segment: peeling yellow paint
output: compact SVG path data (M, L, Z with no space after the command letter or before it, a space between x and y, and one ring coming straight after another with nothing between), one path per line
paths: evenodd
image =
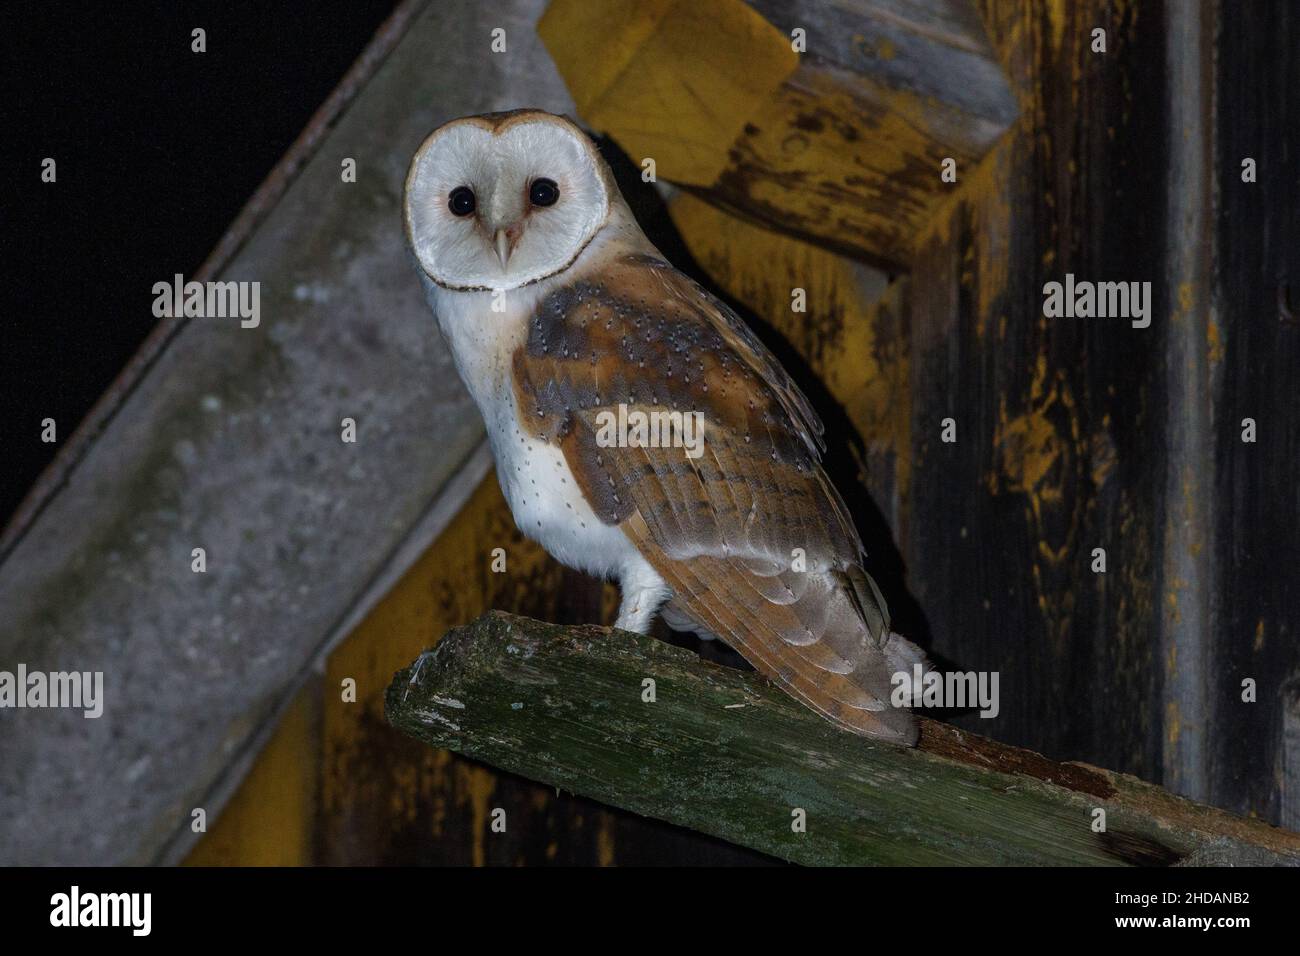
M997 250L1005 253L1009 248L1009 227L1011 210L1008 199L1013 137L1007 135L979 161L962 170L955 188L930 209L918 235L917 248L927 243L951 244L953 226L964 206L979 209L978 218L990 236L990 252ZM1002 265L1004 275L1009 264L988 262L982 265Z
M1180 282L1177 288L1177 299L1178 307L1174 317L1179 320L1191 314L1194 308L1196 297L1194 284L1190 282Z
M1067 0L1045 0L1051 43L1053 50L1059 53L1063 43L1069 16L1067 9Z
M1117 461L1117 453L1109 433L1110 419L1108 414L1103 416L1101 430L1093 434L1090 441L1090 450L1091 476L1094 488L1101 489L1116 467Z
M1182 725L1181 712L1177 701L1171 700L1166 705L1165 731L1166 743L1171 749L1176 748L1180 740Z
M1219 364L1224 358L1224 349L1218 324L1211 318L1207 325L1207 335L1208 357L1211 364Z
M790 233L814 236L839 247L856 248L896 263L908 260L935 207L955 188L941 181L941 163L948 156L957 161L959 183L974 167L976 159L943 139L941 125L923 97L857 76L821 69L801 70L745 123L742 134L728 146L730 164L714 190L718 200Z
M1036 360L1026 410L1014 417L1008 413L1006 395L1001 396L998 423L993 440L997 472L987 479L992 494L1007 491L1024 495L1033 526L1038 529L1041 553L1049 562L1058 563L1071 554L1075 528L1071 520L1066 536L1052 546L1044 522L1047 511L1063 500L1063 488L1079 442L1078 422L1064 370L1049 371L1046 357L1040 353ZM1057 422L1063 418L1069 430L1063 434Z
M486 853L485 842L489 834L489 817L491 810L490 802L496 787L496 774L485 768L461 763L457 766L463 777L465 799L471 809L471 848L473 864L477 866L484 866L486 862ZM509 820L505 822L508 828Z
M1078 416L1064 369L1050 369L1046 356L1038 354L1024 412L1011 416L1005 394L1000 396L998 418L993 439L994 470L986 477L991 495L1011 493L1024 496L1026 520L1035 544L1031 579L1044 621L1055 641L1063 640L1071 627L1075 603L1074 589L1062 589L1055 571L1077 561L1077 539L1084 499L1075 486L1081 447Z
M635 3L592 4L584 0L552 0L536 29L563 76L582 117L595 128L610 133L639 162L642 157L654 157L661 175L679 182L702 186L713 183L729 162L728 148L740 133L747 118L758 113L800 63L789 39L741 0L639 0Z
M1165 596L1167 608L1167 619L1169 623L1176 625L1181 622L1180 596L1187 586L1186 581L1178 577L1173 577L1170 582ZM1174 659L1172 656L1175 645L1171 645L1170 651L1171 655L1168 664L1172 671Z
M613 833L614 819L610 813L601 813L597 834L597 858L599 866L614 866L616 861L614 831Z

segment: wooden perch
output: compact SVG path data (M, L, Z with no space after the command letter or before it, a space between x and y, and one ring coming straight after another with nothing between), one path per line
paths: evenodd
M505 770L625 809L704 832L794 862L809 864L1121 865L1270 864L1300 865L1300 835L1189 802L1131 777L1080 764L1060 763L925 719L918 749L879 744L839 731L750 672L716 666L661 641L596 626L562 627L494 611L451 633L395 677L386 694L386 715L391 724L433 746L451 749ZM1092 830L1098 808L1105 810L1105 832ZM807 832L794 832L801 809ZM646 702L648 681L653 681L654 702Z

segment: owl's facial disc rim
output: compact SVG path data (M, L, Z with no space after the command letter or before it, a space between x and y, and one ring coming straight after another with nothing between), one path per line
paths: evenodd
M578 259L600 232L608 220L608 214L596 227L591 234L575 251L570 259L551 271L528 279L524 281L506 285L460 285L439 278L431 273L417 255L417 263L422 273L434 284L443 289L450 291L479 292L511 291L527 287L552 277L570 268Z
M485 292L510 291L539 283L571 268L608 224L613 214L617 193L592 142L581 129L567 119L540 111L522 111L502 118L470 116L451 121L432 132L415 152L406 178L403 207L403 223L408 245L424 277L438 288L460 292ZM417 224L427 231L430 219L421 219L422 204L432 197L432 186L421 182L422 176L429 174L426 160L431 150L444 134L454 129L473 126L494 138L519 127L533 124L560 127L579 147L584 160L583 173L598 191L599 207L592 210L598 214L586 220L570 254L562 260L536 263L545 271L534 273L522 269L523 278L510 276L506 266L499 280L478 270L471 271L464 282L449 276L439 266L444 264L431 246L428 237L417 236ZM538 215L546 215L559 204L537 207ZM492 244L494 236L486 236L493 260L499 259ZM529 195L524 195L526 212L532 212ZM486 207L481 202L474 216L478 217ZM528 181L552 178L543 173ZM448 202L444 193L442 203Z

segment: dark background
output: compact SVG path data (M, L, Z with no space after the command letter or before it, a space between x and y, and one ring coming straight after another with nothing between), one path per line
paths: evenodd
M0 128L7 143L0 203L0 437L0 527L6 522L36 478L154 327L152 285L180 273L191 278L240 210L397 4L395 0L351 0L343 4L225 2L9 3L0 6ZM40 422L48 417L56 420L58 443L42 443ZM57 183L45 184L40 179L44 157L56 159ZM191 52L191 30L206 29L207 53Z

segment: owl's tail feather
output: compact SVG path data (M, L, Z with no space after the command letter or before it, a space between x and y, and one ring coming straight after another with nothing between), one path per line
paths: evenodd
M883 687L888 687L891 706L901 700L901 707L912 708L921 698L921 677L933 668L922 649L891 629L889 611L882 593L869 573L856 566L850 566L844 575L848 592L868 632L867 641L879 650L879 657L867 653L860 679L865 687L880 696ZM909 716L903 721L910 744L916 742L917 724Z
M752 560L710 555L670 558L654 544L640 514L626 522L625 529L674 593L666 614L671 626L695 625L693 629L718 636L790 695L842 728L861 735L905 745L915 745L920 730L915 716L894 692L894 670L908 671L923 655L908 641L891 635L883 599L863 570L848 564L835 571L798 572L771 561L771 571Z

